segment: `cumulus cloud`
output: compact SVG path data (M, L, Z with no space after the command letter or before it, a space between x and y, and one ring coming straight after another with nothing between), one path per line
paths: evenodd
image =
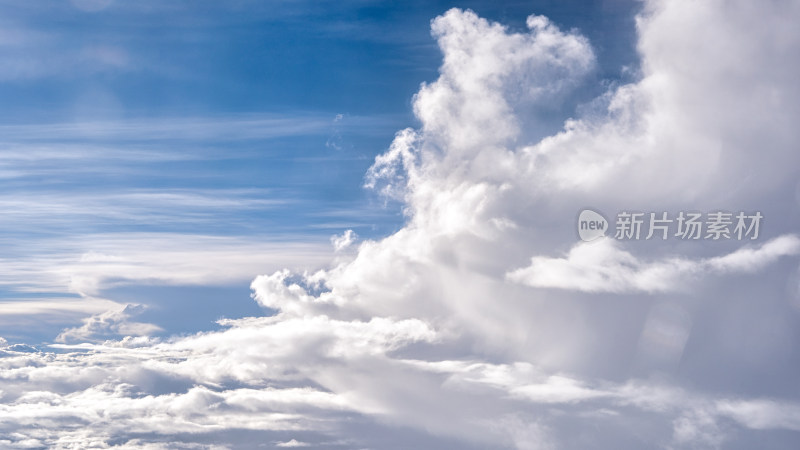
M23 352L8 348L0 360L0 429L9 446L203 445L236 439L231 433L248 431L280 446L385 446L374 431L401 428L434 449L447 445L501 448L559 448L671 446L715 447L751 430L798 430L798 398L775 399L764 383L748 384L757 368L742 363L741 349L730 350L726 343L761 318L770 323L792 310L772 285L782 274L781 258L797 256L800 242L789 226L776 219L762 242L724 251L699 243L693 248L667 241L637 248L606 239L579 245L569 227L578 208L591 200L601 206L627 199L658 209L680 201L714 202L759 199L785 206L785 188L796 181L797 88L793 70L800 37L792 25L800 13L796 5L651 0L638 19L641 79L612 89L599 100L605 111L569 120L558 134L546 136L533 118L581 84L596 62L590 42L577 32L564 32L544 17L533 15L520 33L462 10L452 9L431 23L444 60L438 80L422 85L413 103L421 128L402 130L367 173L366 185L403 202L408 218L404 228L380 240L364 240L354 253L321 270L273 270L252 280L253 300L275 315L219 321L224 330L158 339L133 331L125 339L54 345L54 351ZM76 267L91 275L80 292L101 291L100 269L142 280L154 273L96 254ZM179 247L171 256L186 263L165 278L186 281L226 276L225 251L204 255L221 263L217 266L198 265ZM94 332L130 326L130 311L90 317L82 327L66 331L63 338L90 340ZM795 380L784 358L784 339L746 341L760 351L762 366ZM732 367L709 388L709 375L698 361L727 357ZM667 353L657 372L636 363L654 353ZM747 310L754 300L737 298L738 291L758 292L763 302ZM741 273L759 274L744 290L734 284ZM689 278L705 302L678 289ZM742 309L714 310L723 295ZM336 247L353 240L347 233L332 240ZM735 325L735 334L717 324L721 321Z
M352 230L348 229L341 235L336 235L331 238L331 242L333 245L336 252L341 251L347 248L353 244L359 236Z
M280 442L275 445L278 447L285 447L289 448L294 447L305 447L309 445L309 444L299 441L295 440L297 439L292 439L292 440L284 442Z
M533 257L529 266L509 272L506 277L511 281L535 287L570 289L591 292L655 292L685 289L688 281L694 278L701 278L707 274L725 274L741 272L755 272L774 262L781 256L800 254L800 240L794 235L784 235L767 242L758 248L741 248L729 254L698 260L675 257L649 262L642 261L621 248L620 244L608 238L599 242L581 243L575 245L565 258Z
M164 330L153 324L136 322L131 319L142 312L145 307L141 305L134 305L128 304L123 309L107 311L84 319L82 326L64 330L55 338L56 342L89 341L100 339L106 339L119 336L147 336Z
M798 131L782 126L789 117L796 117L799 93L796 85L788 81L798 70L797 62L785 58L787 49L798 47L798 36L788 30L789 18L798 13L797 7L770 2L760 11L741 2L725 8L720 1L698 5L683 1L650 1L637 19L642 78L638 83L622 86L609 94L607 114L567 122L563 132L547 138L525 150L538 170L537 184L545 189L551 186L583 192L599 188L626 200L653 196L692 200L757 195L793 179L797 153L791 150ZM752 17L765 17L772 26L753 26ZM721 186L729 186L732 180L738 181L725 192L720 192ZM754 147L763 150L757 158L753 154ZM769 181L756 175L770 173Z

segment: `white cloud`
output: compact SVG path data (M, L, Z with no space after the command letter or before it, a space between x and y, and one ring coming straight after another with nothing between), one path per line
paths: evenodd
M253 243L254 235L248 238L174 233L118 233L113 234L92 234L74 237L70 242L42 240L37 247L30 247L22 254L4 260L0 274L0 284L13 287L19 291L54 292L69 292L92 296L98 296L100 291L111 286L136 282L148 282L172 285L210 285L249 281L267 266L276 269L283 267L299 268L326 264L333 254L324 239L310 243L298 238L276 243L274 236Z
M356 233L352 230L348 229L341 235L335 235L331 237L331 242L334 246L334 250L338 252L343 250L349 247L356 241L358 237Z
M784 235L767 242L758 248L741 248L727 255L697 260L675 257L646 262L623 250L617 241L607 238L597 242L579 243L573 246L565 258L533 257L529 266L508 272L507 278L511 281L534 287L569 289L588 292L656 292L684 290L692 279L702 278L706 274L725 274L741 272L754 272L762 269L783 256L800 254L800 239L794 235Z
M116 306L115 302L106 299L92 298L81 298L67 297L65 298L39 299L34 300L25 298L13 298L0 302L0 316L3 322L21 320L21 316L40 316L38 320L47 320L46 315L53 314L60 317L71 316L82 316L86 314L102 313Z
M65 342L103 340L121 335L126 336L147 336L164 330L153 324L136 322L131 319L142 312L145 308L144 306L127 304L123 309L106 311L83 320L82 326L64 330L55 338L56 342Z
M276 446L279 447L285 447L289 448L298 447L304 447L309 446L309 444L299 441L295 439L291 439L290 441L282 442L277 443Z
M771 3L758 10L746 2L737 2L723 7L721 2L651 1L637 20L643 79L621 87L610 94L607 115L570 121L562 132L526 149L537 176L533 179L538 188L551 191L555 188L582 192L603 191L605 195L627 200L648 199L704 201L710 198L727 201L737 197L753 197L792 181L797 160L793 145L798 137L796 128L786 126L788 117L796 117L800 92L790 80L798 70L798 63L787 55L800 45L800 37L790 30L791 17L797 17L798 7ZM764 17L767 21L754 26L753 17ZM756 175L770 173L769 178Z
M718 414L729 417L750 428L759 429L784 429L800 431L800 405L796 404L766 399L756 400L724 400L717 402L716 407Z
M321 253L314 247L211 238L138 235L128 241L93 239L80 260L66 258L46 266L77 293L96 293L117 280L193 284L238 280L260 264L267 273L252 280L253 299L276 315L220 321L225 330L161 339L138 336L99 344L57 345L58 352L25 352L8 347L0 360L0 431L14 445L157 445L176 436L198 444L236 430L275 432L266 443L316 443L303 432L348 440L350 446L378 446L360 426L399 427L421 439L442 436L481 447L552 448L618 447L620 443L717 446L731 438L724 421L734 422L736 431L798 428L796 399L772 400L764 384L746 385L754 373L725 373L746 387L739 391L722 384L709 391L705 369L696 359L722 358L717 329L702 330L726 318L684 301L678 288L688 278L714 293L736 276L780 266L780 257L798 254L800 239L776 219L771 240L712 257L680 256L685 247L627 248L609 239L573 246L565 258L547 256L574 243L574 235L562 232L583 202L652 201L654 210L666 202L697 200L700 204L747 196L780 203L784 186L796 180L796 81L784 56L798 50L797 6L655 0L647 3L639 24L642 79L608 92L608 114L569 120L561 133L543 139L530 114L564 98L592 69L595 57L587 40L574 32L564 33L539 15L528 19L529 32L514 32L456 8L433 21L433 32L445 57L439 80L423 85L413 103L421 129L400 131L386 154L377 157L366 184L404 201L408 225L385 239L363 241L351 258L314 272ZM683 365L681 376L632 369L641 352L663 352ZM766 298L754 314L782 314L770 278L753 278L748 288ZM71 333L77 337L125 323L112 315L99 315ZM730 310L739 324L751 324L750 310ZM631 292L636 297L586 296L585 292ZM651 297L640 292L659 294L659 304L681 306L649 309ZM765 358L765 367L785 371L789 363ZM518 284L565 289L561 292L539 292ZM758 171L775 169L769 180Z

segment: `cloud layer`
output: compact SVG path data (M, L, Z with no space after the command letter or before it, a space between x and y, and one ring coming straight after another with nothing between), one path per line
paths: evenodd
M796 290L783 289L796 273L800 239L788 217L797 217L797 171L798 67L800 6L783 3L648 1L637 21L642 74L635 83L613 87L551 137L535 121L552 103L567 102L593 69L596 60L590 43L576 31L565 32L541 16L530 16L522 33L455 8L432 21L432 32L444 56L438 80L421 86L413 105L422 126L401 131L367 173L366 184L404 205L408 223L386 239L360 241L349 231L332 239L337 256L323 270L278 270L252 280L253 300L274 315L221 321L224 330L167 338L148 337L147 325L131 321L135 308L97 315L60 336L67 342L44 350L7 344L0 359L0 442L11 447L94 448L249 447L255 441L278 447L392 448L392 430L411 435L400 446L475 448L684 448L746 447L756 441L787 449L800 431L800 402L793 390L798 318ZM769 225L759 243L742 248L706 243L575 242L574 214L589 203L601 209L763 208ZM74 267L77 274L87 273L81 292L100 293L104 280L155 276L128 264L113 265L100 253ZM162 266L168 280L231 276L223 247L211 246L220 267L197 266L193 254L176 250ZM106 331L130 336L102 340ZM766 372L770 386L756 380Z

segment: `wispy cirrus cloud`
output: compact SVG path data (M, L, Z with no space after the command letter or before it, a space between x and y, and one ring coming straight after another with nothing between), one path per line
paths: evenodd
M39 252L29 251L29 258L20 255L4 261L0 283L10 286L17 286L19 290L89 293L96 293L100 286L128 281L150 281L171 284L210 284L249 280L266 266L282 267L295 260L294 267L307 267L312 260L321 265L328 261L333 250L329 242L322 237L316 244L296 236L283 241L274 236L254 243L254 236L236 237L158 233L131 233L107 235L89 235L69 243L61 243L59 248L45 245Z

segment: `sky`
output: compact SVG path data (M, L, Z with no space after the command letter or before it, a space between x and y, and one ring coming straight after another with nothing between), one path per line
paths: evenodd
M0 448L236 449L269 448L372 449L796 448L800 443L800 137L800 3L775 0L666 0L391 2L369 0L255 2L74 0L0 3L0 392Z

